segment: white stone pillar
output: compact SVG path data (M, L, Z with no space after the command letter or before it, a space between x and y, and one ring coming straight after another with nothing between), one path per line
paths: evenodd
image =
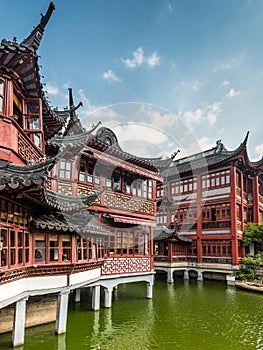
M100 309L100 286L95 286L93 287L92 288L92 308L95 312L96 311Z
M66 334L61 334L59 336L58 334L57 344L58 342L57 350L66 350Z
M58 294L57 308L56 319L56 325L55 330L56 334L61 334L66 332L67 319L68 309L68 305L69 291L63 291Z
M235 276L233 275L226 275L226 281L228 286L235 286Z
M151 282L147 282L147 297L148 299L152 299L153 295L153 284Z
M197 277L197 281L203 281L203 275L202 271L197 271L198 275Z
M173 269L171 268L169 268L167 272L167 283L174 283L173 274Z
M184 277L182 277L186 280L189 280L189 271L188 270L184 270Z
M13 347L16 347L24 344L25 327L26 309L26 301L28 300L28 296L16 302L15 306L14 315L13 329L12 340Z
M110 308L112 305L112 287L106 287L104 288L105 296L105 300L104 304L105 308Z
M78 288L76 289L75 290L75 301L76 303L80 302L81 290L82 289Z

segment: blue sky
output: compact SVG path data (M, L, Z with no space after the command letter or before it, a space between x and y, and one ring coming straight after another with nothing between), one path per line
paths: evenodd
M211 148L219 138L230 149L236 148L243 140L249 130L248 153L252 160L259 160L263 154L263 96L263 1L259 0L85 0L66 1L55 0L56 8L48 24L39 50L41 70L51 106L67 107L67 88L72 86L76 103L82 101L84 106L78 113L87 127L98 120L102 121L104 126L114 127L118 137L128 145L131 139L141 140L129 148L130 152L139 153L146 150L144 142L148 143L153 156L171 152L180 147L191 153L198 150L193 140L203 149ZM45 14L49 1L13 0L2 5L0 37L10 40L15 36L21 42L39 21L41 12ZM151 156L148 150L144 156Z

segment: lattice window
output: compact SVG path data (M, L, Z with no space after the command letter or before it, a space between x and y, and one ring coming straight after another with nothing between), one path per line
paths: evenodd
M60 161L58 165L59 169L59 178L66 179L71 179L72 171L72 164L71 162L61 161Z
M14 204L3 199L0 199L0 221L18 225L23 226L27 226L28 224L28 210L20 206Z
M197 187L197 182L196 178L191 178L182 180L178 181L175 181L171 182L170 186L170 190L172 195L176 195L188 193L192 193L192 192L196 191Z
M100 184L100 169L95 167L95 163L94 160L89 159L89 160L82 159L80 163L79 174L79 180L80 182L84 182L92 184Z
M37 150L33 148L31 143L30 142L22 133L18 133L18 153L24 160L29 161L33 160L36 164L42 156Z
M42 103L41 99L37 98L32 98L28 99L24 100L23 108L24 128L26 133L36 146L42 150L44 145L43 140L42 116Z
M230 203L226 203L222 204L209 206L205 206L202 211L202 215L203 221L215 221L229 219L231 214L230 205Z
M202 188L205 189L210 189L220 187L229 186L230 182L230 170L225 170L227 171L215 172L217 173L212 173L202 176Z

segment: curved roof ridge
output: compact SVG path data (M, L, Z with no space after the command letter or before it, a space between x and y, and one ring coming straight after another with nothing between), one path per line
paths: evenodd
M13 189L18 189L21 184L25 187L28 187L32 185L39 185L47 180L48 175L50 170L52 169L55 164L56 160L54 159L50 159L36 164L23 165L19 165L5 161L0 160L0 191L5 190L7 186Z
M45 199L48 205L57 209L64 212L65 211L69 211L81 209L92 206L95 201L99 199L101 195L106 189L106 187L99 188L101 189L91 191L89 194L85 195L81 195L75 196L58 193L46 188L43 188Z
M49 6L45 15L41 14L41 18L39 23L32 31L27 38L24 39L21 43L21 45L28 47L36 51L38 50L45 28L52 14L55 9L55 6L53 2L50 2Z

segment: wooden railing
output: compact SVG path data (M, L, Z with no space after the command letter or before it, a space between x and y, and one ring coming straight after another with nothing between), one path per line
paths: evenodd
M106 191L102 197L104 200L102 204L106 207L111 207L116 209L120 209L131 212L138 212L150 215L154 215L154 202L141 198L135 197L121 193L115 193L111 191Z
M152 267L151 260L152 258L149 256L142 256L140 257L119 257L107 258L104 263L102 267L102 275L110 275L132 273L150 272L151 270L151 265Z
M223 222L217 221L213 221L209 222L203 222L202 225L202 229L215 229L213 228L217 229L220 228L218 229L225 228L230 228L231 226L231 221L221 221Z
M153 216L155 212L154 202L143 198L139 198L134 196L125 194L120 192L115 192L110 189L107 189L95 203L108 208L112 208L120 210L128 211L130 213L141 213ZM89 186L91 185L78 184L78 193L82 195L86 195L95 190L94 187Z

